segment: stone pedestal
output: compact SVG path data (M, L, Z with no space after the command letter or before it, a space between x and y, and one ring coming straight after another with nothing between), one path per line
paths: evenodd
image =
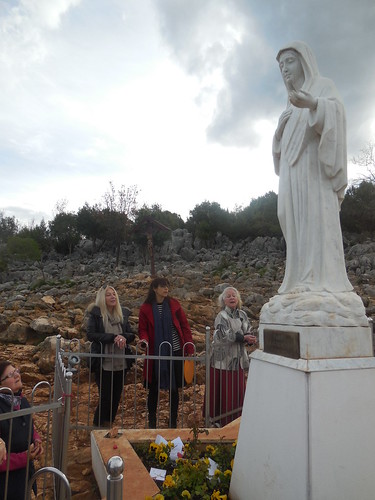
M302 348L311 344L305 342L307 335L313 335L323 347L330 343L328 332L326 337L321 337L321 333L310 331L305 336L302 331L300 347L307 359L294 359L257 350L252 354L252 358L241 422L230 490L230 500L373 500L375 496L375 358L371 356L336 357L323 359L313 359L309 356L310 350ZM367 352L372 348L367 338L371 338L370 328L359 334L360 339L351 331L342 332L349 338L341 344L356 353ZM318 344L314 356L320 354ZM351 345L350 338L355 340Z

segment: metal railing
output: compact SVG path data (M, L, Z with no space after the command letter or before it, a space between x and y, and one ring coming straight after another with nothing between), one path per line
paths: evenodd
M44 453L43 458L38 460L38 465L42 467L30 478L29 469L31 461L28 455L25 477L29 478L25 492L24 500L30 498L32 486L38 477L38 487L42 487L43 497L46 491L53 490L54 497L60 500L70 498L71 492L66 474L69 437L71 431L82 429L89 431L97 427L92 424L95 408L100 406L101 396L98 392L98 383L93 384L94 378L90 368L93 360L98 357L101 371L104 359L113 363L121 360L124 365L133 364L133 368L128 373L124 372L122 382L121 398L117 415L110 415L116 426L123 428L148 428L147 396L149 391L148 373L144 381L143 368L146 361L156 362L160 371L160 361L166 361L171 365L176 361L180 362L181 387L179 391L179 427L187 427L204 416L204 427L211 427L236 417L242 412L242 402L232 400L227 408L223 404L225 399L229 400L245 381L233 377L218 400L212 397L212 392L216 393L216 378L212 380L214 361L211 345L210 328L206 327L205 352L197 353L194 346L192 355L187 355L187 344L180 355L174 355L171 344L167 345L170 355L150 355L148 349L142 351L137 344L132 353L122 354L105 353L93 354L79 340L63 341L61 336L56 336L56 355L53 397L51 385L45 381L37 383L31 394L31 407L14 411L12 404L11 412L0 414L0 426L2 421L9 420L10 429L7 449L11 449L12 424L14 418L31 415L29 432L28 449L32 439L32 418L37 416L39 421L43 421L43 441ZM169 425L164 421L168 416L171 423L171 392L161 390L157 387L159 402L157 406L156 426ZM121 500L119 483L122 482L122 471L119 473L119 464L114 460L112 469L108 463L108 500ZM192 382L187 384L184 378L184 364L186 360L193 361L194 370ZM198 389L197 374L205 381L205 399L197 398ZM9 466L10 454L8 454L4 498L6 500L9 480ZM42 390L44 400L47 387L47 403L35 404L38 393ZM219 367L219 381L224 373ZM52 473L53 481L46 479ZM237 390L232 384L239 384ZM166 409L169 404L169 411L167 415ZM11 389L1 388L7 392ZM241 376L245 377L244 371Z
M167 343L167 354L161 355L162 345L158 354L151 355L147 346L144 351L139 345L132 347L133 352L125 354L116 354L109 352L92 353L87 349L88 343L83 344L77 339L72 340L60 349L60 358L67 362L75 357L75 366L73 380L74 403L72 403L70 429L92 429L109 426L101 424L103 411L100 390L103 386L102 381L104 359L110 369L121 361L121 397L116 415L112 413L113 393L110 394L110 422L121 428L149 428L147 400L150 387L147 369L148 361L156 363L160 371L160 361L167 361L170 366L169 374L172 378L172 364L176 361L180 361L180 373L181 386L179 393L179 427L187 427L194 421L201 421L203 415L205 427L210 427L224 425L240 415L242 411L243 398L240 397L246 384L247 371L234 369L227 370L215 361L215 355L212 348L210 327L206 327L205 336L205 350L198 354L193 344L193 355L187 355L187 343L180 356L173 353L171 344ZM159 401L157 406L156 427L165 426L165 408L169 405L169 422L171 421L172 391L162 391L159 385L157 389ZM184 376L184 364L186 360L193 361L194 373L192 383L186 384ZM198 400L197 373L205 382L205 401ZM95 410L99 416L99 424L94 425L93 420ZM91 370L93 362L97 365L96 373ZM128 364L134 365L130 370L125 369ZM112 371L111 387L113 387L114 376ZM143 372L145 365L146 369L145 378Z
M61 500L66 496L60 492L63 478L66 471L66 460L69 432L71 384L72 374L66 367L61 357L59 336L57 340L56 353L54 392L52 398L52 385L46 381L39 382L33 389L29 403L30 407L14 410L14 399L10 407L10 412L0 413L0 424L5 421L9 431L9 437L6 444L7 450L12 450L12 436L15 419L25 418L28 423L26 450L27 456L23 476L21 472L21 478L25 478L24 500L30 498L32 486L38 476L43 475L41 487L44 499L47 491L52 491L55 498ZM30 453L30 446L33 441L33 425L36 429L37 422L39 427L43 427L43 432L39 432L43 447L43 455L36 460L42 467L31 478L32 464ZM10 465L11 453L7 453L6 471L2 472L4 479L4 489L2 498L6 500L15 480L12 480L12 472ZM48 483L45 472L54 472L54 481ZM12 390L3 386L0 390L3 393L8 393L13 396ZM40 404L36 404L37 400L48 400Z

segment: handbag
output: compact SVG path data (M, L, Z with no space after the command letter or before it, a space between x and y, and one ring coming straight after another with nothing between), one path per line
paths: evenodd
M184 377L186 384L191 384L193 380L194 376L194 361L190 360L185 360L184 363Z

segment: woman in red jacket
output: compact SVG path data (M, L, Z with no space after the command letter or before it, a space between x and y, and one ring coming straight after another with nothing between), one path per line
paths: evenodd
M168 297L169 289L169 280L159 276L151 282L147 298L140 308L139 317L139 336L141 344L148 346L148 354L164 356L186 356L194 353L194 348L191 331L188 322L179 302L175 299ZM155 361L151 359L145 361L143 374L145 382L148 381L149 392L148 397L149 427L156 428L156 412L159 393L159 389L168 389L170 393L170 428L177 428L177 415L179 400L178 388L182 386L183 369L181 360L165 360Z

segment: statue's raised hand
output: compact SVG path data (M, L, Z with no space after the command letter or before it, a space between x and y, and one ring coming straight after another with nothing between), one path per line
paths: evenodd
M297 91L293 90L289 92L289 100L295 107L302 108L308 108L311 110L315 110L317 107L317 103L318 103L317 99L307 92L302 90Z

